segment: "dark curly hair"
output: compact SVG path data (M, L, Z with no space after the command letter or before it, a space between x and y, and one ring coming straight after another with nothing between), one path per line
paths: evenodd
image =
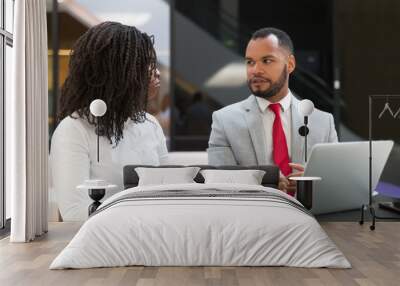
M62 88L59 104L58 121L68 116L76 119L74 112L81 118L87 119L90 124L95 125L95 118L90 114L89 105L95 99L102 99L107 105L107 112L99 121L99 134L108 138L111 142L117 144L123 137L123 131L125 122L130 119L137 123L146 121L147 94L151 76L156 70L156 56L153 44L152 37L133 27L114 22L105 22L91 28L78 39L72 49L69 65L69 73Z

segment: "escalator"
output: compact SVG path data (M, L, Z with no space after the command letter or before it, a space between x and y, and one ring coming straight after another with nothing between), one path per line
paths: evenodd
M225 106L242 100L248 97L249 93L246 81L244 61L243 57L247 43L255 29L246 25L240 15L232 15L222 7L222 1L211 1L191 2L176 0L173 6L173 42L174 50L172 67L175 75L186 82L194 84L205 97L204 103L208 106L209 112L204 116L207 123L212 112ZM300 46L300 50L296 51L297 65L295 72L291 75L290 88L294 94L301 99L306 98L312 100L317 108L334 114L336 122L340 123L340 110L345 106L339 97L339 93L333 89L333 85L327 82L333 82L332 60L331 52L320 49ZM203 150L207 147L210 128L208 132L203 128L204 133L196 134L196 128L185 128L185 119L191 104L193 93L187 93L179 83L175 81L175 114L177 121L173 129L172 150ZM260 21L258 28L266 25L265 21ZM275 23L268 23L270 27ZM236 1L239 6L241 1Z

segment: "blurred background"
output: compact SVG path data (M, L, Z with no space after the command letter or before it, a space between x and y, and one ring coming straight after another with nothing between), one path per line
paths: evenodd
M155 35L155 44L162 81L160 94L148 107L148 111L158 118L168 139L169 148L173 151L206 149L211 126L211 116L213 111L248 97L249 93L246 82L244 59L245 47L252 33L262 27L272 26L285 30L291 37L294 43L297 68L290 80L290 88L298 97L311 99L317 107L333 114L340 138L345 141L368 137L368 94L400 94L400 76L398 71L400 43L397 30L400 25L400 0L302 0L298 1L212 0L195 1L135 0L48 0L49 80L49 122L50 132L54 131L54 119L60 88L68 72L69 55L73 44L88 28L103 21L109 20L135 26L146 33ZM376 122L376 129L381 131L395 125L397 121ZM381 136L398 136L398 132L390 130ZM384 103L378 102L373 105L382 108Z
M297 67L290 79L290 89L299 99L311 99L317 107L333 114L340 141L367 140L369 135L368 116L368 99L371 94L400 94L400 75L398 68L400 61L400 39L397 34L400 23L400 1L396 0L278 0L209 0L195 1L173 0L62 0L48 0L49 78L49 121L50 133L55 129L54 120L60 88L68 72L68 63L71 47L75 40L90 27L106 20L116 21L134 26L155 37L155 45L162 82L159 97L150 102L147 110L158 118L167 138L169 151L203 151L207 149L212 119L212 112L249 96L246 80L244 60L245 49L251 35L257 29L269 26L276 27L287 32L294 42ZM372 139L392 139L399 143L400 135L398 124L400 117L400 98L390 98L390 105L396 117L387 113L378 120L387 100L381 97L372 103ZM378 186L379 191L400 197L400 180L396 170L400 168L400 149L396 144L381 179L386 183Z
M246 80L244 60L245 47L252 33L259 28L270 26L282 29L290 35L294 43L297 68L290 78L290 88L297 97L311 99L318 108L333 113L340 141L367 140L369 135L368 116L368 99L371 94L400 94L400 38L397 31L400 26L400 0L274 0L209 0L195 1L171 0L47 0L49 105L48 119L50 136L55 128L55 117L60 89L68 73L68 62L73 43L90 27L104 21L111 20L134 26L155 37L155 47L158 57L158 67L161 73L161 90L158 97L149 103L148 111L158 118L167 138L169 151L203 151L207 148L211 125L212 112L249 96ZM395 187L395 196L400 196L400 179L396 172L400 167L399 139L400 98L383 98L374 100L372 107L373 139L393 139L396 143L382 177L383 181ZM11 54L13 43L13 22L14 0L0 0L0 56L1 62L0 93L1 145L4 141L4 101L10 89L9 75L12 71ZM4 192L4 178L0 176L1 182L0 202L11 197ZM388 101L395 117L387 112L378 118ZM0 155L2 164L0 168L4 168L4 149L2 144ZM389 189L381 187L383 193Z

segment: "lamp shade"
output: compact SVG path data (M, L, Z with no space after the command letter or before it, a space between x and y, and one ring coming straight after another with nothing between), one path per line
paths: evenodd
M299 113L303 116L309 116L314 110L314 105L312 101L307 99L300 101L299 106L298 104L298 109Z
M96 99L92 101L90 105L90 110L91 114L97 117L101 117L102 116L106 113L107 109L107 105L106 104L103 100L99 99Z

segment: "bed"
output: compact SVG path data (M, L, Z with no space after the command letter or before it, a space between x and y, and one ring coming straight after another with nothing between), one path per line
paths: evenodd
M204 183L204 179L200 173L195 177L195 183L138 186L139 178L135 168L144 166L125 166L124 171L124 182L126 189L104 201L97 211L85 222L72 240L50 265L50 269L109 267L136 265L153 266L276 266L350 268L350 264L343 254L330 239L310 212L293 198L276 189L279 176L279 170L273 166L236 167L226 166L218 169L260 169L266 172L262 179L262 185L251 185L232 183ZM212 166L199 166L202 170L217 169ZM161 166L167 168L182 166Z

